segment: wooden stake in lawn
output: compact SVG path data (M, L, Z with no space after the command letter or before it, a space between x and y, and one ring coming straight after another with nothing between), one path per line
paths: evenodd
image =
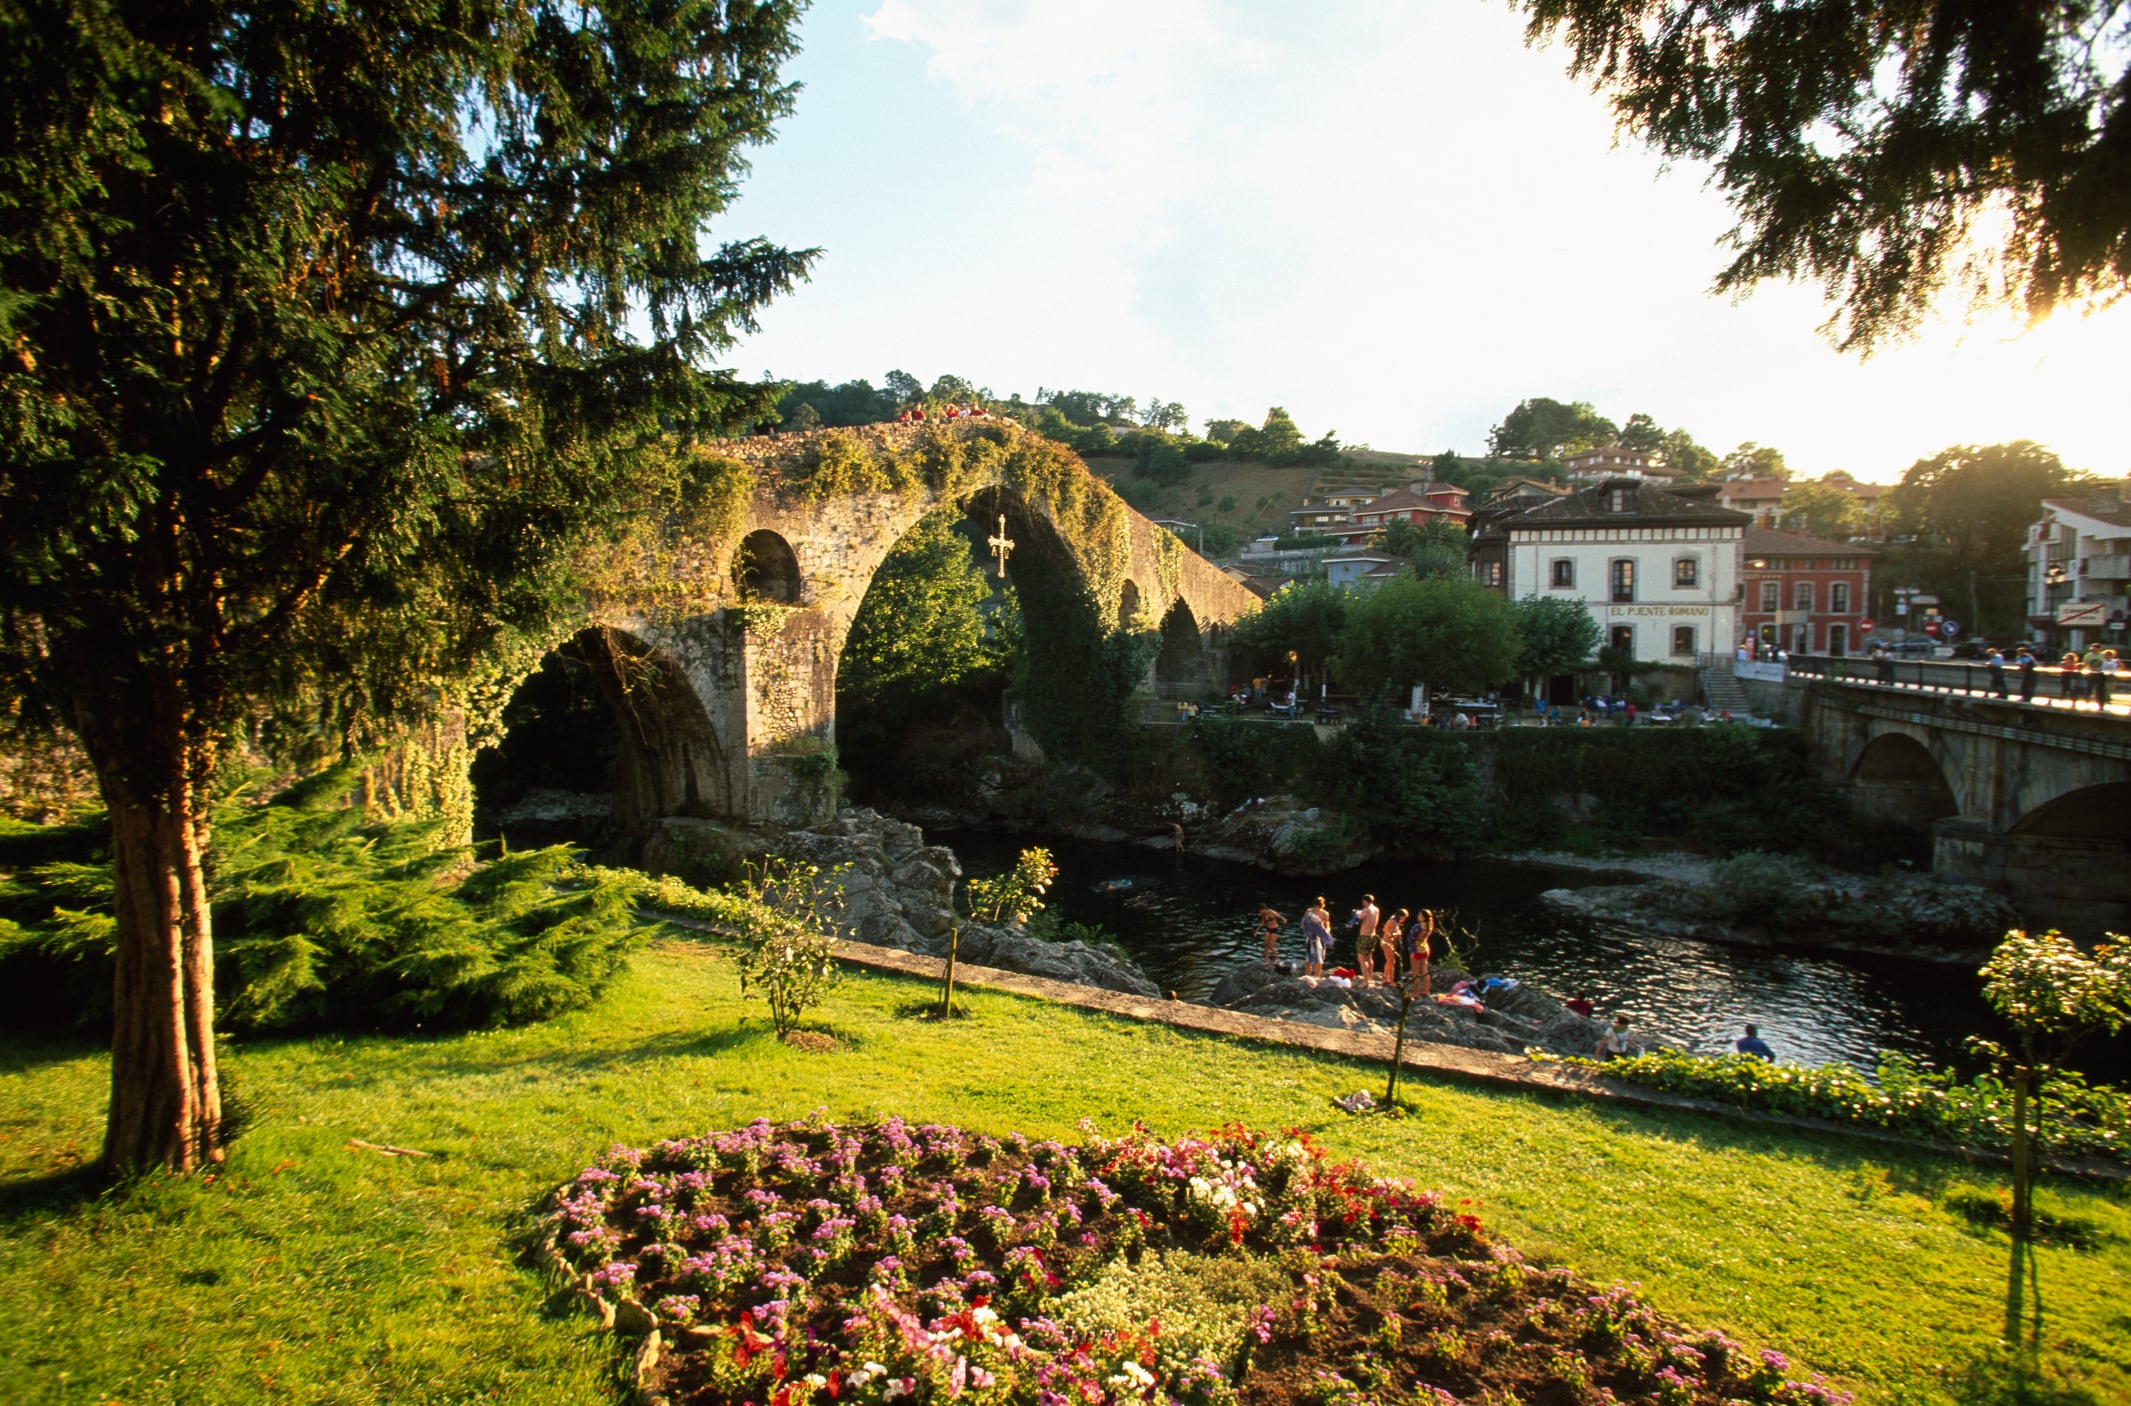
M953 922L950 926L950 942L945 964L942 1002L940 1010L940 1019L945 1020L952 1018L952 998L960 935L963 927L961 922Z
M1408 1017L1415 998L1412 981L1410 979L1399 984L1400 997L1399 1016L1385 1099L1386 1109L1395 1109L1397 1092L1402 1066L1402 1057L1406 1034Z
M1429 944L1431 967L1436 939L1440 938L1445 960L1462 964L1468 945L1477 945L1477 934L1458 927L1455 910L1438 911L1423 908L1417 912L1408 927L1409 932L1419 926L1425 933L1419 940ZM1413 963L1399 983L1400 1001L1398 1024L1384 1101L1387 1109L1394 1109L1402 1065L1403 1050L1410 1012L1420 993L1417 989L1418 976Z

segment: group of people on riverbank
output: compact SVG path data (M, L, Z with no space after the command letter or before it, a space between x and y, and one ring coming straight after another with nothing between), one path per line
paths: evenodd
M1379 907L1373 894L1364 894L1360 905L1350 915L1344 927L1352 935L1354 959L1352 980L1356 986L1398 985L1402 977L1410 997L1430 995L1430 966L1438 919L1432 910L1399 908L1387 913ZM1320 895L1302 917L1301 928L1306 948L1305 975L1314 979L1326 976L1326 964L1338 945L1326 898ZM1258 916L1267 967L1274 965L1281 930L1288 920L1268 905L1261 905Z

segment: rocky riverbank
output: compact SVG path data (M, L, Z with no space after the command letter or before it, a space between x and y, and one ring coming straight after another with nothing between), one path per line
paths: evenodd
M1565 1055L1591 1056L1608 1025L1569 1010L1558 1000L1532 987L1521 984L1485 992L1480 1009L1423 999L1415 1001L1407 1018L1407 1038L1509 1054L1535 1047ZM1399 997L1384 986L1351 987L1329 979L1314 979L1254 963L1235 969L1218 984L1206 1003L1220 1008L1329 1028L1394 1035L1398 1027ZM1445 993L1468 975L1453 968L1438 967L1433 974L1433 989ZM1635 1037L1650 1046L1668 1044L1638 1031Z
M1752 855L1716 862L1678 853L1605 859L1545 853L1515 856L1536 863L1645 875L1644 882L1546 891L1539 897L1552 908L1637 933L1754 947L1803 946L1868 955L1976 966L2020 919L2007 898L1981 887L1943 882L1925 874L1854 875L1788 857Z
M963 872L951 848L926 844L921 828L863 809L844 811L821 826L774 835L735 832L708 820L668 819L645 847L645 868L655 873L673 870L676 855L720 851L771 852L838 874L844 900L838 936L929 956L944 957L957 919L952 906L953 888ZM1031 937L1019 924L963 924L958 958L1024 974L1141 996L1162 995L1156 984L1128 960L1082 941L1048 941Z

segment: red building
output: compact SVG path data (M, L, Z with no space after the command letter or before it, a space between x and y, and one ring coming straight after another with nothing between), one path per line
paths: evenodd
M1870 608L1871 564L1877 554L1868 548L1751 526L1745 530L1741 551L1742 595L1739 612L1741 636L1791 652L1844 655L1862 652Z
M1364 542L1381 531L1390 520L1401 518L1418 524L1437 519L1450 521L1463 528L1473 515L1466 505L1468 490L1451 484L1428 481L1397 489L1352 510L1350 526L1338 532L1349 546Z

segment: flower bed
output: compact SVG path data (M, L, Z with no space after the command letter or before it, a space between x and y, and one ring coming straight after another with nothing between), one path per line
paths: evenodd
M1233 1130L1166 1143L1142 1132L1070 1146L890 1120L875 1125L768 1124L638 1149L617 1148L556 1193L544 1257L616 1326L641 1333L638 1383L653 1400L781 1406L940 1400L1070 1406L1130 1401L1198 1406L1301 1402L1321 1406L1470 1401L1541 1406L1633 1400L1671 1406L1747 1402L1826 1406L1848 1400L1814 1380L1790 1380L1784 1358L1669 1324L1621 1288L1601 1290L1562 1270L1535 1268L1438 1197L1331 1162L1306 1138Z

